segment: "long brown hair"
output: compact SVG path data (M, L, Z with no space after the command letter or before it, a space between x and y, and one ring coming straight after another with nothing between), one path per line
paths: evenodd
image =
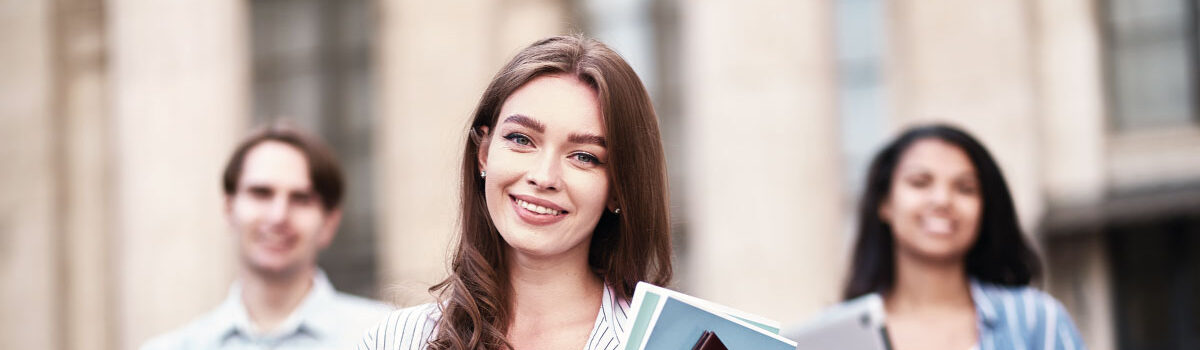
M649 96L637 75L621 57L600 42L578 35L553 37L541 40L524 49L497 73L481 97L470 125L471 136L465 141L461 170L461 230L448 279L430 288L431 292L439 293L444 304L431 349L490 349L511 348L505 337L510 320L511 288L506 264L504 243L489 215L477 161L483 127L494 130L502 105L513 92L536 77L552 74L566 74L588 84L596 91L606 132L610 193L621 210L619 214L604 211L592 234L588 259L589 264L620 298L630 299L638 280L663 285L669 283L672 275L668 194L664 155L656 116Z

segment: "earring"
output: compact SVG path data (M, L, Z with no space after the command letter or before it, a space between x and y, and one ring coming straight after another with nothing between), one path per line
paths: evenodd
M621 209L619 208L617 208L613 210L613 213L617 215L619 215L621 211Z
M486 171L480 171L480 176L481 178L485 178L486 176Z

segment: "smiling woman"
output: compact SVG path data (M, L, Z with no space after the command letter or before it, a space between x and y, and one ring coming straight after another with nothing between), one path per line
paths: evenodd
M671 278L667 177L657 118L642 82L623 59L600 42L580 36L560 36L541 40L519 52L492 80L474 112L462 164L461 230L448 279L430 289L439 294L439 302L397 311L364 338L359 349L616 349L620 347L618 336L627 326L628 301L638 280L665 286Z
M886 326L894 349L1067 349L1084 348L1070 316L1054 298L1028 286L1040 274L1040 263L1021 232L1013 202L1000 168L980 142L961 130L943 125L929 125L909 129L879 152L870 165L865 192L860 203L858 235L844 297L849 300L868 294L882 295L887 313Z

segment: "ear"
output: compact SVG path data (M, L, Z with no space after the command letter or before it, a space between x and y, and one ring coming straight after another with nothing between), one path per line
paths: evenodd
M612 212L618 208L618 204L615 196L610 195L607 203L606 206L609 212Z
M342 217L342 212L340 208L329 210L326 216L325 221L322 226L318 239L318 245L320 250L323 250L331 244L338 231Z
M224 214L227 224L231 227L235 226L233 219L233 205L234 195L225 194L223 195L224 201Z
M477 155L478 167L479 171L486 171L487 167L486 167L491 137L490 130L487 126L481 126L480 130Z

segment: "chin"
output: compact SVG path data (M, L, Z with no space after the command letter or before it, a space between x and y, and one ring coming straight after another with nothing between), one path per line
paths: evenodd
M968 250L964 247L957 247L939 246L937 247L923 247L917 250L917 254L930 261L951 261L964 260Z
M509 247L515 251L523 255L534 256L551 256L561 252L560 250L556 249L548 244L537 244L533 242L510 242Z
M252 269L261 273L274 274L283 274L295 270L296 263L287 257L276 254L260 254L258 255L250 256L248 260Z
M513 242L509 241L509 247L522 255L534 257L549 257L561 255L570 252L573 246L563 246L554 242L533 242L529 241L521 242Z

